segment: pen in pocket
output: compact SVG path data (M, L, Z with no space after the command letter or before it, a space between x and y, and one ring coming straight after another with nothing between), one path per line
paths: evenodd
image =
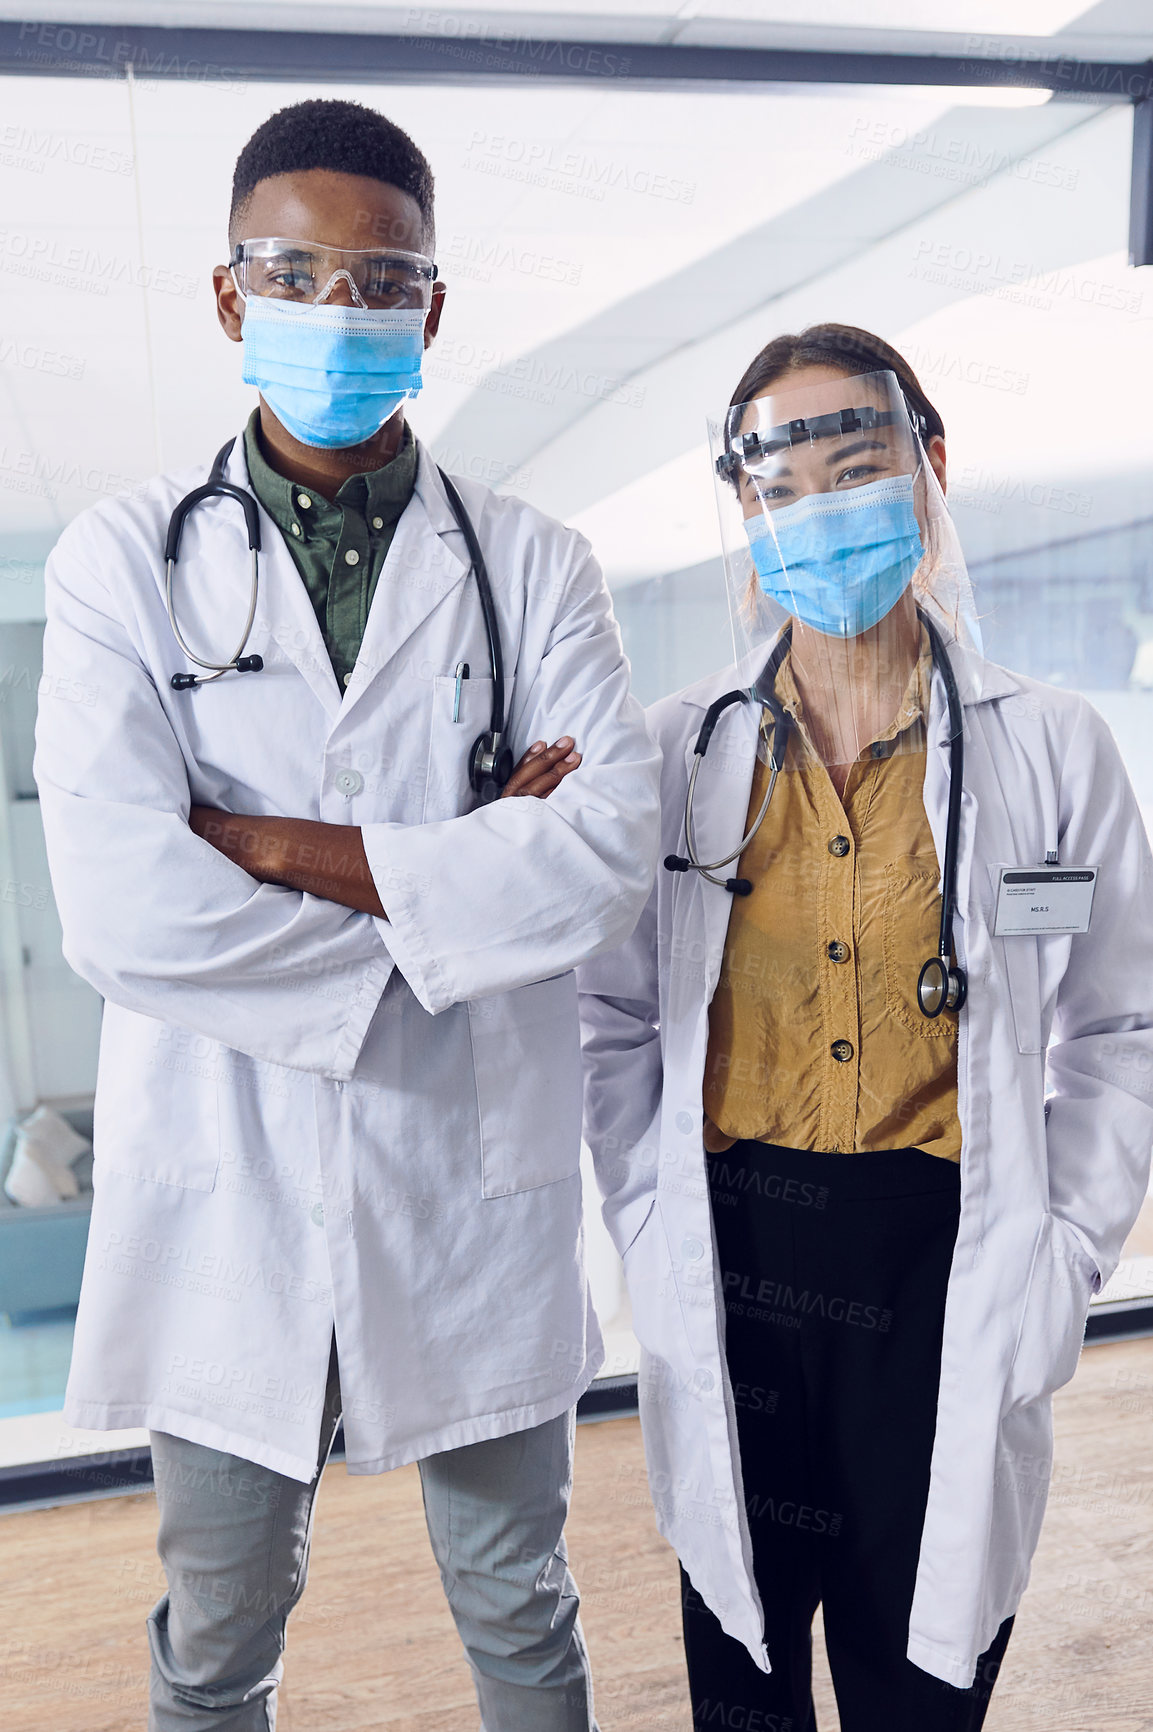
M455 686L452 721L458 724L460 717L460 708L462 688L462 682L469 678L469 665L466 661L462 661L457 664L455 672Z

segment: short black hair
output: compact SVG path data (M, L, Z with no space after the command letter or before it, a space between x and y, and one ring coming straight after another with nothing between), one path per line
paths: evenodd
M336 99L309 99L278 110L259 126L239 154L234 173L229 223L231 232L259 182L276 175L320 169L375 178L412 197L420 209L429 242L434 235L434 178L427 159L408 135L378 111L356 102Z

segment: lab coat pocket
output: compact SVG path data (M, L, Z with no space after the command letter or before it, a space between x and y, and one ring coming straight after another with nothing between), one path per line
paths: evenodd
M1007 1383L1003 1411L1029 1403L1055 1391L1069 1381L1077 1368L1090 1301L1100 1284L1100 1273L1074 1229L1059 1217L1046 1214L1039 1229L1015 1351Z
M999 947L1003 958L1004 971L1012 1012L1017 1049L1021 1054L1038 1054L1043 1052L1038 941L1035 936L1019 935L993 939L994 948ZM1001 866L989 867L993 887L994 907ZM995 913L990 919L989 928L991 933Z
M650 1198L641 1200L644 1204L643 1212L639 1220L631 1231L620 1254L627 1268L628 1258L636 1245L642 1233L652 1220L655 1212L657 1199L655 1193Z
M1038 941L1034 936L1012 936L996 940L1003 948L1006 976L1011 1004L1018 1051L1024 1054L1039 1054L1043 1049L1041 1023Z
M571 972L498 995L467 1001L482 1146L482 1191L485 1198L499 1198L566 1179L579 1172L582 1090L575 975Z
M674 1277L659 1205L655 1196L622 1257L631 1307L633 1331L645 1350L663 1360L677 1362L683 1360L684 1346L680 1307L675 1296Z
M457 705L457 680L454 674L434 678L423 817L424 823L450 818L471 810L478 804L478 798L471 786L470 771L472 749L478 737L489 728L494 683L490 677L462 678L459 684L460 697Z

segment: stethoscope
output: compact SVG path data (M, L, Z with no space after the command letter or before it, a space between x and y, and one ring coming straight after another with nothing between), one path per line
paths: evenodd
M750 895L754 885L746 878L716 876L740 856L755 838L766 817L787 747L790 719L774 693L777 673L791 642L791 623L781 634L751 694L747 689L727 692L708 707L696 740L686 796L684 825L686 856L670 855L663 860L665 869L675 873L693 870L712 883L734 895ZM729 854L711 863L699 859L693 813L696 785L701 765L720 717L728 707L754 699L760 703L773 722L768 762L769 778L764 799L745 835ZM946 691L950 731L950 776L938 952L924 963L918 976L917 999L923 1015L935 1019L945 1010L958 1011L967 997L967 974L953 959L953 934L964 765L963 714L954 672L940 635L930 619L918 608L918 614L929 637L934 667L940 672Z
M260 654L244 654L255 618L259 587L260 520L257 500L251 492L226 480L223 472L235 443L234 437L216 455L207 482L190 492L176 505L169 522L164 552L166 567L166 604L170 625L179 647L189 660L210 671L203 674L185 672L172 675L170 683L175 691L191 690L231 672L245 673L259 671L265 666ZM187 516L201 503L216 496L237 499L244 512L250 556L250 601L245 626L234 654L224 662L217 662L200 657L185 641L176 618L173 579ZM477 587L488 646L492 683L492 704L488 729L474 742L469 759L469 782L483 805L498 797L513 772L513 754L505 739L505 683L499 626L486 562L472 523L455 486L442 469L437 468L459 528L464 537Z

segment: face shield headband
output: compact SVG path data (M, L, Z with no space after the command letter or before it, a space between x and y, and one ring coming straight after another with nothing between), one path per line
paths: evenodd
M905 416L896 410L885 410L869 404L811 416L794 418L777 426L741 433L739 424L747 405L739 405L729 409L726 424L726 448L716 459L717 474L734 485L740 469L755 475L756 466L767 459L801 444L813 445L819 439L844 437L894 427L906 418L922 446L928 441L928 425L925 416L905 401Z

